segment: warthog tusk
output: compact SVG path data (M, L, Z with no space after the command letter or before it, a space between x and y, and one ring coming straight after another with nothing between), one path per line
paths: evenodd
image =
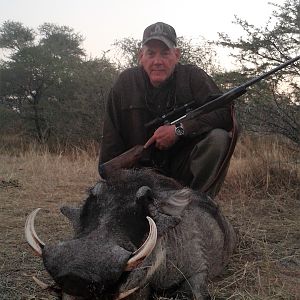
M43 249L45 245L43 241L39 239L39 238L36 233L34 226L34 220L37 213L41 208L38 208L29 214L26 220L25 227L25 236L26 240L31 247L38 256L42 256L42 249Z
M47 284L38 279L38 278L34 276L32 277L33 279L37 284L38 285L44 290L45 290L49 289L50 285Z
M149 234L146 240L140 248L134 252L133 251L133 256L129 259L125 268L125 271L130 271L137 267L146 257L150 255L154 248L156 244L157 240L157 228L155 223L152 218L148 217L147 218L150 227Z
M62 291L60 290L62 289L54 284L50 285L43 282L36 277L34 276L32 277L33 279L39 287L40 287L44 290L46 290L50 292L55 294L56 295L60 295Z
M134 288L129 290L121 293L117 296L118 297L114 299L116 300L120 300L123 299L127 297L133 293L140 288L136 287Z

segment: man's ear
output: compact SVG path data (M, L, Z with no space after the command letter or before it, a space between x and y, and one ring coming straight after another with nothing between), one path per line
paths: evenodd
M175 49L175 55L177 59L178 62L181 56L181 52L179 48L175 48L174 51Z
M141 60L143 56L143 49L142 47L139 51L138 56L138 62L140 66L141 64Z

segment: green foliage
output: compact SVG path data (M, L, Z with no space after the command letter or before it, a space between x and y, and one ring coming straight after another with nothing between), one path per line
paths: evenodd
M22 129L22 124L19 117L18 112L13 110L8 107L3 106L5 105L0 105L0 135L12 134L20 132Z
M178 37L178 47L181 51L180 63L185 64L191 64L196 65L203 69L210 74L214 74L220 72L220 68L219 64L217 60L217 54L215 50L215 46L213 43L208 41L202 37L196 40L196 42L191 39L186 39L183 37Z
M66 26L58 26L54 24L49 23L45 23L39 27L39 31L42 36L40 41L40 45L47 49L51 53L56 56L62 58L70 59L71 58L76 58L84 56L84 52L82 48L80 48L81 43L83 42L83 38L80 34L74 33L73 29Z
M49 109L49 119L53 127L53 135L59 140L69 144L75 144L79 141L87 140L100 141L103 120L102 116L105 109L105 103L111 86L116 76L117 72L107 59L104 58L83 62L79 65L77 71L71 80L64 84L60 97L60 101L56 101Z
M276 4L272 4L275 9L267 24L261 28L248 23L248 22L237 17L235 23L243 28L245 35L234 41L225 33L220 34L220 39L219 44L223 46L238 50L233 56L240 63L242 75L246 78L251 78L259 75L295 56L299 55L300 33L300 4L299 0L286 0L282 5ZM300 70L299 61L293 65L282 70L266 80L267 84L263 83L254 87L252 91L244 98L244 102L239 102L238 107L241 120L245 129L259 132L281 134L288 138L297 144L300 144L300 112L299 108L300 86Z
M23 26L20 22L18 22L6 21L6 23L5 21L0 29L0 48L3 48L17 51L25 47L32 45L32 44L34 40L34 34L33 30Z
M240 50L237 54L233 55L241 64L244 68L249 69L252 67L259 72L261 72L271 66L275 66L291 57L295 56L299 53L300 35L300 23L299 19L300 11L300 4L299 0L286 0L283 5L276 4L272 4L277 10L275 10L267 23L264 27L256 27L248 22L237 17L235 19L235 23L241 27L246 34L234 42L227 34L221 33L219 34L220 38L219 44L231 48Z
M128 37L120 40L115 41L113 45L116 49L116 55L115 57L121 70L122 69L137 66L139 62L138 61L139 53L142 45L140 40Z
M21 23L6 21L0 29L0 47L11 49L8 59L0 63L0 95L1 105L12 111L17 112L17 116L22 123L25 133L34 137L43 144L54 139L61 142L70 142L75 143L80 140L89 139L100 139L102 119L107 94L116 75L116 71L113 65L106 59L86 60L85 54L81 46L83 38L68 27L46 23L40 26L37 33L30 29L24 27Z
M138 57L141 46L140 40L125 38L114 43L114 48L110 54L115 54L111 60L106 57L107 52L99 59L87 59L82 46L83 37L67 26L44 23L36 31L18 22L6 21L0 27L0 48L6 50L8 56L0 62L0 102L1 134L8 131L6 124L15 124L17 129L37 139L43 143L54 140L67 143L76 143L80 140L99 140L106 98L108 93L119 70L138 65ZM202 38L195 40L179 37L178 46L181 50L181 63L198 65L212 75L220 86L226 91L274 67L299 53L300 35L300 0L286 0L283 4L272 4L275 9L265 27L257 27L237 17L234 22L244 30L245 35L234 41L224 33L220 34L218 45L238 50L232 54L240 64L240 70L224 73L218 63L214 44ZM300 110L300 72L298 63L283 70L250 89L248 93L236 102L240 121L246 130L270 133L280 133L300 145Z

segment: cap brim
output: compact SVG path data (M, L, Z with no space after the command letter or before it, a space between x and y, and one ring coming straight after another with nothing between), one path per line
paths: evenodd
M143 45L144 45L151 40L157 40L161 41L169 48L174 48L176 46L175 43L174 43L168 39L162 36L152 36L150 37L144 41L143 40Z

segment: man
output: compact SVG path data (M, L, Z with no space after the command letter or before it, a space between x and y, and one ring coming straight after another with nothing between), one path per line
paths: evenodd
M231 107L227 106L190 120L186 120L174 125L163 125L157 128L147 128L143 125L155 118L171 111L175 108L195 100L200 105L209 100L209 96L220 94L220 90L209 76L201 69L195 66L179 64L180 51L177 47L176 33L173 27L162 22L158 22L147 27L143 35L142 48L139 55L140 66L128 69L121 73L109 95L103 131L103 137L101 145L99 166L136 145L143 145L148 151L148 156L139 162L140 166L151 166L166 175L172 177L187 186L205 192L214 197L218 192L227 172L230 157L234 148L235 140L230 136L233 126ZM101 168L99 170L101 176Z

